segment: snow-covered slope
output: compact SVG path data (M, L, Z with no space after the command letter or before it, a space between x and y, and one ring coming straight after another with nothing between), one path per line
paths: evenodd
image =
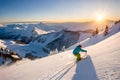
M86 47L97 43L107 38L120 31L120 23L119 23L112 25L109 29L108 33L105 37L104 32L104 31L99 32L97 35L93 36L90 36L92 35L88 33L86 34L81 35L80 38L81 42L80 40L80 43L75 43L77 44L73 45L67 49L70 49L75 48L76 45L81 44L82 44L83 47ZM81 40L82 39L83 37L83 40Z
M30 32L30 34L24 33L24 37L25 35L29 35L32 39L31 43L27 44L21 44L14 42L16 41L10 40L0 40L0 46L6 48L15 52L19 54L21 56L19 57L26 58L24 57L29 56L29 58L33 58L34 57L38 58L48 56L51 50L52 51L53 51L57 49L59 51L61 51L64 45L66 48L74 44L78 41L79 37L79 32L66 31L54 32L46 34L45 35L45 31L43 35L40 35L37 34L39 34L39 30L40 32L40 34L42 34L43 31L40 30L36 29L35 30L31 30ZM32 34L31 33L31 31L34 31ZM35 36L36 35L39 35L37 37ZM34 33L35 31L35 34L35 35L34 35ZM24 38L25 40L25 37Z
M89 47L85 48L86 49L88 50L88 55L87 59L81 61L77 63L75 63L75 58L72 54L72 50L69 50L62 53L51 56L33 61L26 61L24 60L16 63L10 66L6 65L1 66L0 69L0 80L38 80L81 80L79 79L84 80L119 80L120 78L120 62L119 64L120 58L119 59L120 53L120 45L118 45L118 44L120 40L120 31L112 36L106 39L99 43Z
M2 27L0 27L0 38L3 39L16 39L24 35L28 37L31 37L31 34L34 32L36 32L40 34L46 33L46 31L50 31L54 30L52 31L57 30L61 30L61 29L57 27L59 29L56 29L56 26L50 26L44 23L40 22L41 23L36 23L32 24L28 23L30 24L24 23L16 23L5 25ZM33 29L34 28L36 29Z
M31 58L36 56L36 57L40 58L38 57L43 57L48 55L48 53L47 53L42 50L42 46L38 44L16 44L16 42L11 40L0 40L0 47L6 48L15 52L19 54L21 58L22 57L23 58L27 56L25 55L31 55Z
M73 48L77 45L75 43L79 44L79 41L83 46L83 47L87 46L92 45L104 39L105 39L110 36L114 33L118 32L120 27L119 23L118 23L112 27L110 33L105 37L101 34L93 36L95 37L89 38L91 37L94 30L91 29L94 28L95 30L95 24L91 23L69 23L51 24L40 23L30 24L25 24L21 23L23 24L10 24L5 27L1 27L0 30L0 37L9 38L18 38L14 40L18 40L19 41L7 40L3 40L2 45L0 45L1 47L7 46L5 47L19 54L22 58L26 56L37 57L43 57L48 56L51 51L53 51L57 50L57 52L62 50L64 47L66 48L70 47ZM20 43L28 43L26 44L18 44ZM54 30L54 32L51 32L51 30ZM84 30L86 31L81 31ZM75 45L73 45L74 43ZM71 46L72 44L73 46ZM57 29L59 30L56 30ZM64 30L61 30L62 29ZM59 31L60 30L62 31ZM57 31L59 32L56 32Z
M94 65L96 71L97 77L101 80L119 80L120 78L120 62L119 64L120 58L119 59L120 53L120 45L118 44L120 40L120 32L118 32L118 33L99 43L93 46L86 48L90 51L87 52L91 53L90 55Z
M120 23L113 25L109 30L108 34L105 36L104 35L104 31L99 33L99 34L94 36L94 37L86 39L86 40L82 42L80 43L84 46L87 46L92 45L101 41L107 38L116 33L120 31Z
M26 30L23 31L23 34L22 32L19 38L17 39L23 41L23 42L28 43L33 39L40 35L49 33L45 31L33 26L29 26Z
M0 24L0 28L1 27L4 25Z
M0 27L0 38L3 39L17 39L23 31L24 29L20 26L22 25L6 25L8 26Z

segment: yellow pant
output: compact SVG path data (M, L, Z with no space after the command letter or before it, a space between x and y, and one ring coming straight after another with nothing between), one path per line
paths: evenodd
M81 55L78 53L79 54L74 54L77 58L77 60L80 60L81 59Z

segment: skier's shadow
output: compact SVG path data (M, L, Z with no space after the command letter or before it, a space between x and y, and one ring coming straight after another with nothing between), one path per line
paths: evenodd
M76 64L76 70L74 75L72 79L73 80L98 80L97 76L94 65L92 62L91 57L90 58L89 54L85 60L82 60Z

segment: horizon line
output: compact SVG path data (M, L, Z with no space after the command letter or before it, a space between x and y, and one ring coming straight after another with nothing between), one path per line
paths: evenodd
M91 22L95 22L95 20L83 20L85 21L78 20L74 21L76 20L70 21L69 20L67 21L68 20L62 21L54 21L50 20L52 21L48 21L36 20L27 20L25 21L12 21L4 22L0 22L0 24L4 24L15 23L37 23L41 22L48 23L65 23L69 22L73 23L71 22L78 23ZM115 21L120 20L120 19L112 20L114 19L107 19L104 21Z

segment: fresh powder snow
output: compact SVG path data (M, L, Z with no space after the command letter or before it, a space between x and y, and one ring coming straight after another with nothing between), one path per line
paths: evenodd
M0 80L119 80L120 78L120 62L119 64L120 58L119 59L120 53L120 47L119 43L120 39L120 32L118 32L110 37L94 45L84 48L85 49L88 51L88 56L86 59L82 60L77 63L75 62L75 58L72 53L73 49L69 50L66 51L59 54L54 55L40 59L34 60L33 61L27 60L26 59L22 61L15 63L11 65L11 64L4 65L0 67Z

